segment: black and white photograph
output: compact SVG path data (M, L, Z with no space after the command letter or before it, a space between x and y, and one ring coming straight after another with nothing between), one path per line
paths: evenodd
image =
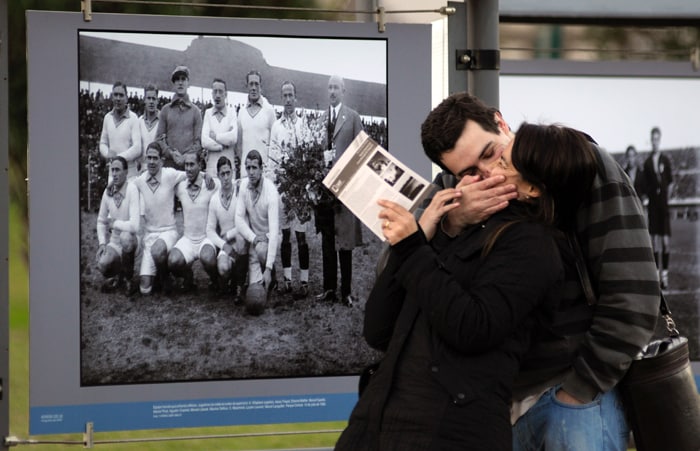
M222 35L134 33L83 31L79 32L79 81L80 327L80 384L90 386L149 383L355 375L377 357L361 336L364 304L373 283L380 242L322 186L321 180L354 137L363 130L388 149L386 40Z
M385 182L391 186L394 186L404 173L405 171L394 163L390 163L385 169L382 175Z
M385 169L389 164L389 160L378 150L370 159L367 164L378 176L382 176L381 175Z
M425 186L425 184L411 176L405 182L401 187L399 192L409 199L413 201Z

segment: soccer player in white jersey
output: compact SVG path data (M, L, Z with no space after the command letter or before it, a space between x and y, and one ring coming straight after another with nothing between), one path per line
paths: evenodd
M279 222L279 196L275 184L270 180L262 176L263 165L261 154L254 149L249 152L245 161L245 167L249 177L241 180L237 202L235 223L237 231L245 239L249 246L249 285L261 283L268 292L275 283L274 267L280 235Z
M140 225L139 204L139 193L134 183L126 181L128 164L124 158L117 156L110 163L111 184L107 186L103 194L97 220L97 236L99 245L96 255L97 269L107 279L101 288L105 292L115 291L122 283L128 296L134 294L135 286L133 282L134 258L138 245L138 234Z
M220 156L216 165L220 186L218 193L211 197L208 210L206 233L213 246L207 244L203 246L201 259L204 266L210 266L215 265L218 271L219 279L218 290L220 294L234 293L234 303L240 303L248 265L247 247L245 241L236 230L235 223L235 211L239 187L233 180L233 164L228 157Z
M218 192L219 182L215 178L216 189L208 191L205 187L205 179L201 171L201 161L200 154L193 152L184 154L184 164L186 179L177 184L175 192L182 206L183 222L183 235L168 254L168 269L174 276L182 278L182 283L180 287L182 292L193 292L196 288L193 271L193 263L201 258L201 253L205 246L213 246L212 242L207 238L206 233L207 218L210 199ZM215 288L218 277L216 265L205 265L206 260L202 260L203 266L210 279L210 288Z
M224 80L215 77L212 83L212 94L213 106L205 110L203 120L201 140L202 146L206 153L206 172L213 177L217 177L217 162L221 156L227 157L231 162L235 161L234 148L238 135L237 116L235 110L227 108L227 87Z
M269 143L271 127L276 119L276 114L273 107L262 94L262 78L259 72L251 71L246 76L246 88L249 93L245 107L241 108L238 114L238 130L237 149L236 154L240 159L241 164L240 175L245 176L245 164L247 153L253 148L260 153L263 164L267 164L267 150Z
M104 116L99 145L99 151L102 157L109 160L117 156L123 157L128 162L128 169L127 178L131 179L138 174L137 165L141 158L142 153L141 140L138 118L136 114L128 109L126 87L122 82L118 81L113 84L111 96L113 109Z

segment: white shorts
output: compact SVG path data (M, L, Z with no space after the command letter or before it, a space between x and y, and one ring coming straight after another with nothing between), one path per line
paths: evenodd
M159 239L163 240L168 251L170 251L178 239L178 233L176 229L159 232L147 232L144 236L143 242L144 248L142 255L140 270L140 276L156 276L156 268L155 263L151 254L151 249L153 245Z
M209 245L216 249L212 242L206 237L198 241L194 241L184 235L177 242L174 247L180 251L185 259L185 260L188 265L199 259L200 252L204 245Z
M282 199L280 199L279 204L279 215L280 229L291 229L297 232L309 232L309 225L313 223L313 213L311 213L310 219L302 223L300 221L294 212L291 214L291 218L288 218L286 208Z
M129 232L122 232L118 230L113 230L110 234L109 241L107 245L116 251L121 258L124 252L124 247L127 241L134 240L136 241L134 249L134 252L138 251L139 242L138 238L133 234Z

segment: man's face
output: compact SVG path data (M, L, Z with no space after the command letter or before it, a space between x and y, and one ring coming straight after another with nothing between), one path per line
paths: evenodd
M651 140L652 150L655 151L659 149L661 136L659 132L654 131L651 135Z
M189 81L187 76L181 73L176 74L173 80L173 84L175 92L178 96L182 96L186 95L189 85Z
M148 148L146 154L146 164L147 170L151 176L156 175L162 167L163 161L158 151L152 148Z
M222 187L226 189L230 189L232 185L232 169L230 165L224 164L219 168L218 172L218 176L220 180Z
M254 102L259 100L261 93L261 82L260 77L256 74L250 74L248 77L247 86L248 92L248 96L249 100Z
M154 90L147 90L145 93L144 100L145 106L145 110L150 113L155 113L157 109L157 92Z
M126 168L123 167L122 162L118 160L113 160L110 165L110 172L112 177L112 181L115 186L119 188L123 185L126 179L127 173Z
M252 185L257 185L260 181L262 172L262 168L261 168L257 159L246 159L245 163L245 167L248 175L249 180Z
M123 112L126 109L127 101L125 88L122 86L118 86L113 88L112 95L112 100L114 109L119 112Z
M284 107L284 111L286 115L291 115L295 111L296 103L296 99L293 86L291 85L284 85L281 90L282 94L282 98Z
M477 123L471 120L467 120L465 128L456 142L454 147L441 155L441 161L448 170L459 179L467 175L479 175L484 178L488 177L493 163L500 159L506 147L511 140L511 133L503 131L508 127L499 122L500 133L487 132Z
M190 182L194 182L199 174L200 168L197 160L197 156L195 152L185 153L184 160L184 167L186 174L187 178Z
M224 83L218 82L214 82L212 85L212 97L215 108L220 110L224 108L226 101L226 88Z
M329 101L332 106L336 106L341 103L344 95L344 88L342 80L338 77L334 76L330 78L328 86Z

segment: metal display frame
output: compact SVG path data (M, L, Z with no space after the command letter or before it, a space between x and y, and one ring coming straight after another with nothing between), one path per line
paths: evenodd
M546 2L538 1L502 0L503 10L499 13L499 0L466 0L462 2L450 2L440 9L398 11L379 7L375 9L358 11L307 9L316 12L365 14L374 18L381 33L386 29L387 15L394 13L419 13L428 12L449 15L449 91L468 90L495 106L499 105L498 78L501 70L499 57L498 22L523 23L531 22L641 24L676 25L697 24L700 20L700 7L683 0L675 0L661 4L652 0L644 0L608 16L611 7L607 1L563 6L556 0ZM8 263L8 214L0 222L0 281L0 287L6 298L0 302L0 433L3 438L0 449L5 450L20 444L40 444L42 440L27 440L9 436L9 316ZM8 89L7 0L0 0L0 138L0 200L0 209L9 213L8 160ZM120 0L81 0L81 11L86 21L92 20L93 6L99 3L131 3L173 6L172 2ZM238 434L201 437L182 437L139 439L133 441L184 440L205 438L244 437L255 435L281 435L286 433L273 432L265 434ZM92 429L88 422L83 441L61 442L89 447L103 443L115 443L114 440L94 441ZM179 3L186 6L204 7L267 9L259 6L209 4L205 3ZM510 62L504 62L505 71L517 70ZM335 433L339 431L304 431L298 433ZM278 10L306 10L298 8L268 7ZM694 363L694 371L698 373L699 367Z

